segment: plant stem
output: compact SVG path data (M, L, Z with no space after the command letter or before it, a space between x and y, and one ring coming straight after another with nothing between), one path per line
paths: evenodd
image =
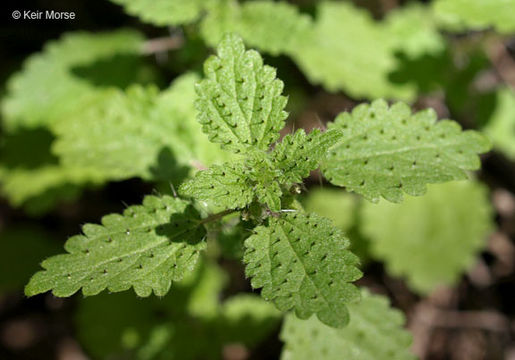
M200 221L200 224L203 224L215 221L220 219L227 215L228 215L237 211L239 211L235 209L229 209L221 212L210 215Z

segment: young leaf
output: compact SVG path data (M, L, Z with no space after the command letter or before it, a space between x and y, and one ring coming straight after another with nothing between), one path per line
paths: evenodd
M426 195L422 197L409 197L401 204L391 204L383 201L378 204L365 203L362 212L362 232L371 239L371 254L386 263L386 267L391 274L405 277L412 289L423 294L428 293L440 285L451 285L474 261L478 252L485 244L486 236L492 227L491 210L485 188L477 182L454 182L430 186Z
M253 193L252 188L249 184L248 177L244 174L245 166L241 163L231 163L220 166L214 165L206 170L198 172L193 179L183 184L180 189L181 194L194 198L199 201L204 201L218 207L225 209L243 208L253 200Z
M330 127L340 129L344 132L338 144L331 148L322 167L325 176L335 185L344 186L349 190L362 195L372 201L378 201L381 196L392 202L401 202L404 192L410 195L423 195L427 184L467 178L466 170L475 170L481 165L477 154L488 151L490 146L486 138L474 131L462 131L458 124L449 120L436 121L436 114L431 109L413 114L408 106L402 103L396 103L390 109L384 100L376 100L371 105L365 104L359 105L350 113L341 113Z
M35 273L24 291L29 297L50 290L56 296L70 296L81 288L84 295L95 295L107 288L111 292L125 291L132 286L139 296L149 296L153 290L158 297L166 294L172 282L180 279L195 266L200 252L205 246L204 238L205 232L198 215L188 202L166 196L162 197L147 196L142 205L132 206L126 209L123 215L113 214L103 217L101 225L86 224L83 228L84 235L78 235L69 239L64 246L68 254L58 255L45 260L41 265L46 270Z
M279 181L283 183L300 183L305 178L309 176L310 171L317 169L320 163L325 157L328 149L340 140L342 136L341 132L337 130L328 131L323 133L318 129L313 130L312 132L306 135L305 131L301 129L292 134L289 134L284 137L282 142L278 143L271 154L274 167L281 170L281 176Z
M408 350L412 340L411 335L403 327L405 320L403 314L399 311L390 307L388 299L380 295L373 295L366 291L362 291L362 301L356 304L349 304L350 322L345 328L335 329L326 326L313 317L308 320L302 321L291 314L287 314L280 336L285 343L282 354L281 360L311 360L315 359L334 360L340 359L351 360L415 360L415 356Z
M513 90L508 88L505 88L498 91L496 95L496 107L487 124L483 129L484 133L491 139L495 148L503 152L507 156L515 160L515 94Z
M210 0L190 0L186 1L180 0L111 0L112 2L122 6L127 13L139 17L142 21L159 26L168 26L185 24L193 21L198 18Z
M433 3L435 15L446 25L450 28L461 31L469 29L484 29L492 26L499 32L508 34L515 31L515 22L513 19L513 10L515 7L515 0L503 0L499 1L491 0L438 0Z
M141 35L135 31L121 30L117 32L92 34L82 32L65 34L61 39L47 43L43 52L31 56L24 64L23 70L10 78L7 86L8 92L2 103L3 124L9 129L28 127L46 126L54 121L67 114L76 114L78 105L87 100L91 94L99 89L73 72L77 67L91 65L97 61L119 55L130 55L139 54L143 40Z
M237 152L246 151L249 147L266 150L279 136L279 131L284 125L287 113L283 110L288 99L281 95L283 88L283 83L275 77L275 69L263 64L262 58L257 52L252 50L246 51L242 40L234 34L227 34L218 47L218 56L212 56L205 62L204 69L206 78L199 83L197 87L198 98L196 105L199 112L198 119L202 126L203 131L208 134L211 141L222 144L224 148Z
M295 214L282 214L278 217L270 217L268 225L259 226L253 235L245 241L245 249L244 260L246 264L246 275L250 277L253 288L263 288L261 295L267 300L273 301L279 310L285 311L294 309L299 317L304 319L315 313L322 322L332 327L343 327L348 321L348 312L345 304L359 299L359 290L350 283L361 277L361 273L357 268L358 258L347 250L350 242L331 223L331 221L313 214L307 215L297 213Z

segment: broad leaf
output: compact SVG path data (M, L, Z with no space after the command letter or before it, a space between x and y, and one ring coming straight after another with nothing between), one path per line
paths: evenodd
M396 103L390 108L385 101L379 100L369 104L358 105L351 113L341 113L330 128L342 129L343 136L337 145L330 149L329 154L322 167L325 176L335 185L344 186L349 190L362 195L371 201L377 201L381 197L393 202L401 202L404 192L410 195L423 195L427 184L467 178L467 170L477 170L481 164L477 154L488 151L490 146L486 138L474 131L462 131L458 123L448 120L436 121L436 114L431 109L413 114L408 106L402 103Z
M451 29L462 31L469 29L477 29L479 30L493 27L498 31L502 33L511 33L515 31L515 22L513 19L513 11L515 7L515 0L436 0L433 4L435 13L440 20Z
M205 231L196 212L188 202L166 196L160 198L148 195L142 205L128 207L123 215L113 214L103 217L101 225L86 224L83 228L84 235L78 235L71 238L66 242L65 248L68 254L58 255L45 260L42 264L43 270L34 275L25 289L26 294L30 296L51 290L55 296L69 296L82 288L83 295L95 295L105 289L114 292L127 290L132 286L139 296L149 296L153 290L156 295L163 296L169 289L172 281L178 281L195 266L200 252L205 246L204 237Z
M384 21L380 22L374 20L366 10L358 8L347 2L333 2L325 1L318 4L316 19L313 25L290 54L312 83L323 85L326 89L333 92L342 90L354 98L373 98L382 97L406 100L413 100L416 95L415 85L408 83L395 83L390 78L390 74L398 68L399 64L396 53L405 53L411 57L442 50L443 41L424 7L411 7L398 11L392 11Z
M107 179L119 180L134 177L141 177L145 179L180 179L186 175L192 166L208 166L214 161L221 161L229 157L217 146L209 142L206 135L202 134L199 124L195 121L194 98L194 84L198 79L194 74L185 74L174 81L170 87L161 93L154 87L131 86L127 91L115 89L98 96L89 106L74 117L72 121L65 119L57 122L54 127L58 138L53 148L54 152L60 156L64 165L95 169Z
M113 2L124 7L124 9L127 13L138 17L145 22L160 26L164 26L179 25L191 22L198 18L206 6L211 2L215 2L217 0L190 0L186 1L180 0L110 0Z
M208 44L216 46L225 33L232 32L239 34L248 44L261 50L275 55L288 53L297 47L304 39L304 35L312 25L310 17L299 12L297 7L286 2L281 2L262 0L240 3L234 0L221 0L211 10L201 24L201 34Z
M110 59L117 55L139 55L143 39L139 33L126 30L121 30L117 32L93 34L82 32L65 34L61 39L47 43L42 52L31 56L25 61L23 70L10 78L7 87L7 95L2 102L3 124L9 129L28 127L46 126L68 113L70 117L76 114L78 105L88 100L90 96L98 91L97 87L86 79L79 76L74 72L77 68L92 65L101 60ZM128 74L132 76L138 72L133 71Z
M275 69L263 64L261 56L254 50L246 51L242 41L238 36L229 34L223 39L218 48L218 56L213 56L206 61L204 68L206 78L199 83L197 87L198 98L196 105L199 112L198 119L202 126L203 131L208 134L211 141L222 144L224 148L237 152L245 151L250 147L266 150L279 136L278 132L284 125L284 121L287 115L284 109L287 99L281 95L283 88L283 83L275 77Z
M452 285L468 267L472 265L478 252L486 243L486 236L493 226L491 209L486 189L477 182L453 182L445 184L432 185L424 197L409 197L401 204L391 204L383 201L378 204L365 203L362 212L362 232L371 239L371 253L377 259L384 261L387 269L393 275L405 277L411 288L423 294L428 293L440 285Z
M279 310L285 311L293 309L299 317L304 319L315 313L322 322L333 327L343 327L348 321L348 312L345 304L359 300L359 290L350 283L361 277L361 273L356 267L358 263L357 257L347 250L350 242L333 226L329 220L313 214L307 215L296 213L294 214L282 214L278 217L270 217L268 224L255 228L255 233L245 241L245 251L246 275L250 277L253 288L263 288L261 294L267 300L273 301Z
M372 295L367 291L362 291L362 301L348 306L350 314L350 323L345 328L336 329L325 326L314 317L304 321L298 319L292 314L287 315L280 336L285 343L282 354L281 360L311 360L315 359L334 360L414 360L415 356L408 350L412 340L411 336L403 327L405 320L403 314L390 306L387 298L380 295Z
M509 88L505 88L498 91L496 95L496 105L495 109L483 130L486 135L491 139L495 148L501 151L510 158L515 159L515 94L513 90Z

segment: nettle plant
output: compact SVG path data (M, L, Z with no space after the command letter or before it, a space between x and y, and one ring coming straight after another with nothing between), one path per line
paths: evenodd
M232 154L232 161L202 170L179 187L179 196L147 196L141 205L128 207L122 215L113 214L103 217L101 225L85 224L82 235L71 237L64 246L67 253L46 259L42 264L43 270L34 275L24 291L31 296L51 290L56 297L70 296L81 289L85 296L95 295L104 290L119 292L133 287L138 296L164 296L175 283L195 268L208 244L207 238L215 238L225 218L239 214L240 222L236 229L241 233L245 273L254 289L261 289L261 295L282 311L293 311L298 319L289 316L282 336L289 345L289 356L295 359L317 353L301 349L305 344L296 344L292 331L312 315L317 315L304 323L313 329L340 328L348 335L354 330L346 326L353 313L388 310L384 301L362 291L353 283L362 276L358 258L349 250L350 242L331 221L314 213L306 213L296 199L304 179L318 167L329 182L361 195L376 203L381 197L392 202L401 202L404 194L423 195L427 184L468 178L466 172L480 167L479 154L489 150L489 142L475 131L462 131L458 123L448 120L437 121L435 113L430 109L415 113L404 103L389 105L383 99L357 106L351 113L342 113L324 130L316 129L308 134L300 129L279 139L279 131L285 126L287 98L282 95L283 86L274 69L264 64L258 52L245 49L243 42L237 35L227 34L218 47L218 56L212 56L205 63L205 78L196 86L198 119L210 140ZM387 337L393 326L401 326L400 314L380 315L373 325ZM324 350L337 354L342 350L335 346ZM389 324L381 324L381 317L390 318ZM331 333L328 338L345 335Z

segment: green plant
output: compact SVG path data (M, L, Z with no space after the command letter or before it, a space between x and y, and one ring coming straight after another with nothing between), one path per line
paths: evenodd
M83 234L72 237L65 244L66 253L46 259L42 264L43 270L34 275L24 290L30 296L51 290L55 296L69 296L81 289L84 295L95 295L106 289L112 292L124 291L132 287L138 296L164 296L175 282L179 282L195 268L208 244L207 239L224 238L221 225L233 226L238 236L233 236L234 248L243 247L243 260L253 288L261 290L261 296L282 311L293 310L299 319L307 319L314 313L323 324L342 329L361 311L389 311L385 302L366 295L360 308L360 290L352 283L361 277L358 258L349 249L350 242L331 221L315 213L306 212L296 198L300 182L319 166L327 180L375 202L382 198L392 202L401 202L404 194L416 196L425 194L427 184L466 179L468 172L481 166L477 154L489 151L489 142L476 131L462 131L458 124L450 120L436 121L436 114L430 110L414 113L403 103L388 104L382 100L360 105L350 113L342 113L324 130L316 129L307 134L301 129L278 140L287 116L285 109L287 98L282 95L283 84L276 76L275 69L264 64L258 51L245 50L242 39L230 33L220 43L217 56L211 56L204 64L205 77L196 85L198 120L211 142L220 144L229 160L200 171L180 186L179 195L147 196L141 205L127 207L122 215L113 214L103 217L101 225L85 224ZM390 333L383 328L384 336L398 336L402 354L407 354L405 334ZM288 326L283 335L288 344L294 338ZM355 337L351 328L333 336ZM312 318L308 326L325 328ZM394 312L395 322L395 329L403 323ZM298 321L289 316L287 323Z

